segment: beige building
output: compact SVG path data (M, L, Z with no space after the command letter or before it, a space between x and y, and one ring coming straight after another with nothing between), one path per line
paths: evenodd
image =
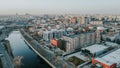
M93 25L101 25L102 27L103 23L102 21L91 21L90 24Z
M96 43L100 43L100 33L96 31L97 32L92 32L94 31L90 32L85 32L80 34L67 36L63 36L63 40L67 41L66 42L66 52L70 52L74 51L74 50L79 48L88 46Z

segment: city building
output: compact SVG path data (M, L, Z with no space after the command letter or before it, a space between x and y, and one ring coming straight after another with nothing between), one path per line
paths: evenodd
M43 39L46 41L50 41L48 40L53 39L53 33L50 31L43 31Z
M96 43L100 43L100 33L95 31L96 32L93 31L89 31L91 32L84 32L79 34L75 34L61 37L64 38L62 39L66 41L66 52L71 52L75 50L75 49L79 49L79 48L88 46Z
M90 23L91 25L102 26L103 24L103 22L101 21L91 21Z
M95 58L92 59L92 64L98 65L98 64L105 68L115 68L120 67L120 49L118 49L106 55Z
M29 31L31 32L35 32L36 28L37 27L29 27Z
M114 32L109 32L107 33L102 35L103 40L110 41L115 41L115 39L118 33Z
M65 41L61 39L51 39L50 42L53 46L57 47L64 51L66 51L66 41Z
M70 19L70 22L73 23L77 23L77 17L74 17Z
M50 41L52 39L58 39L62 38L63 34L64 34L64 30L62 29L58 30L56 29L53 29L49 30L43 31L43 39L46 41Z
M84 24L85 25L89 24L90 20L91 21L89 17L82 16L78 18L78 22L82 25Z
M50 42L53 46L58 46L59 44L58 45L58 40L56 39L51 39Z
M108 47L103 45L95 44L84 48L82 48L82 52L85 54L89 55L93 57L95 57L103 53Z

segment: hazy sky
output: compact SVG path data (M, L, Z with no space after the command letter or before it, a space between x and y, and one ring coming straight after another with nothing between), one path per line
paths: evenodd
M89 13L91 14L96 13L100 13L115 14L119 14L120 12L120 0L0 0L0 14L8 14L23 13L39 14L44 13L80 13L78 14L85 13Z

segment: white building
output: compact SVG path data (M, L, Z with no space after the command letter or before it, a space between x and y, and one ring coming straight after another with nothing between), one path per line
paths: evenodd
M93 64L95 63L99 63L100 64L105 68L115 68L120 67L120 49L118 49L106 55L101 57L95 58L92 60Z
M86 51L85 50L89 52L91 54L93 55L91 56L98 56L99 55L107 49L108 47L103 45L95 44L84 48L82 48L82 51Z
M91 21L90 24L93 25L103 25L103 22L101 21Z
M64 32L64 30L60 29L61 30L53 29L49 31L47 30L48 31L43 31L43 39L46 41L50 41L50 39L54 39L52 38L57 39L58 39L62 37Z
M53 33L50 31L44 31L43 34L43 39L46 41L50 41L48 40L53 39Z

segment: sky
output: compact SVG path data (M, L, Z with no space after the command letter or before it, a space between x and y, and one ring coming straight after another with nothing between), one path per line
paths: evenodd
M46 14L53 13L51 14L58 13L69 13L73 14L71 13L76 14L120 14L120 0L0 0L0 14L17 14L15 13L22 14L26 13L35 14L42 14L42 13Z

